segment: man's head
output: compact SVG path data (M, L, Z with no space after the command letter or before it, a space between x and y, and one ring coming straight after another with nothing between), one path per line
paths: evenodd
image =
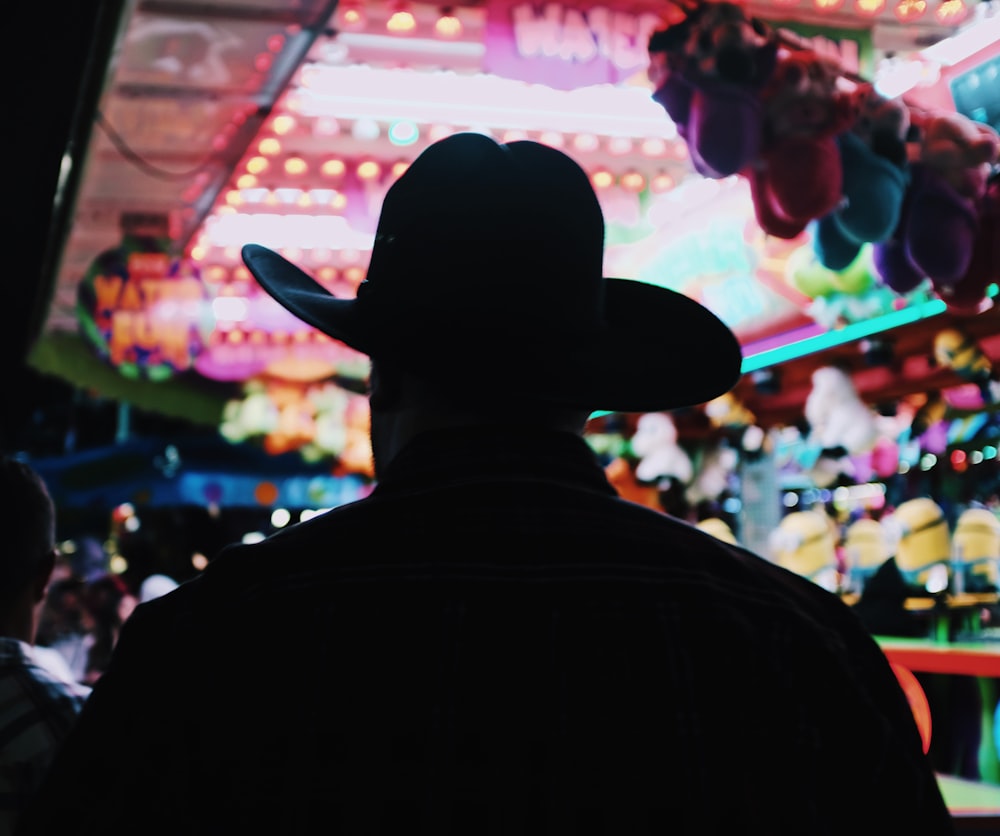
M647 412L704 402L731 388L740 374L741 352L733 333L712 313L689 297L652 284L603 277L604 222L600 204L585 172L563 152L529 140L502 145L478 133L455 134L426 148L388 191L383 204L366 280L354 300L338 298L276 253L257 245L244 246L243 259L264 288L298 317L387 366L394 366L460 398L492 399L515 411L543 404L570 409Z
M9 456L1 456L0 462L0 529L3 533L4 545L0 552L0 623L5 627L4 634L31 641L34 635L25 635L25 618L33 626L30 618L31 610L42 598L54 565L55 553L55 511L51 497L41 477L27 464Z

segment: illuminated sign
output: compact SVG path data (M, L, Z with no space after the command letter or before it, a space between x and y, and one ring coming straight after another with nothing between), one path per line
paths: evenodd
M597 2L585 2L563 5L556 3L539 4L514 0L490 0L487 6L484 70L498 76L545 84L553 88L566 90L589 85L618 83L645 69L648 64L648 42L652 33L661 23L662 4L648 3L628 12L614 10Z
M165 244L160 239L126 234L120 247L103 252L93 261L78 288L77 317L81 332L101 357L127 377L165 380L177 372L189 370L200 349L198 323L206 307L207 297L197 269L189 260L169 255Z

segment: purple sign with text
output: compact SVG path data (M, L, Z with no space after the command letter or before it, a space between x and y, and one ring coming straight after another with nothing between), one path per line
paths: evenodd
M568 90L595 84L617 84L644 70L648 64L648 43L650 36L662 23L660 14L664 7L663 2L637 2L628 8L611 8L596 2L578 2L571 5L524 2L520 0L489 0L487 5L485 71L501 77L546 85L555 89Z

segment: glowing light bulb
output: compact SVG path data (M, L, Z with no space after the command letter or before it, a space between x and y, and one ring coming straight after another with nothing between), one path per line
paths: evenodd
M321 169L322 174L329 177L337 177L341 176L345 173L346 167L343 160L336 158L332 158L323 162Z
M375 160L366 160L359 164L357 168L357 174L360 179L365 180L372 180L377 178L381 173L381 167Z
M441 38L457 38L462 32L463 26L459 18L455 16L453 9L449 7L445 7L435 24L435 31Z
M894 10L895 17L903 22L915 20L923 16L926 11L927 5L926 0L899 0Z
M944 0L935 11L934 16L938 22L949 25L954 25L964 20L968 12L963 0Z
M269 166L269 162L265 157L259 156L251 157L247 162L246 167L247 172L254 174L260 174L267 170Z
M856 0L855 5L855 10L862 15L872 17L881 13L885 7L885 0Z
M646 179L641 173L634 171L629 171L624 174L621 179L621 185L623 189L630 192L639 193L643 191L646 185Z
M287 114L283 114L276 117L272 123L272 127L276 134L284 135L294 130L296 123L295 118Z
M595 189L602 189L610 187L614 182L614 176L608 170L597 170L591 176L591 181Z
M390 17L386 24L386 29L395 34L406 34L412 32L416 26L416 22L412 13L407 10L400 9L394 12Z
M294 176L303 175L308 169L308 165L304 159L297 156L286 158L284 165L284 169L287 174Z

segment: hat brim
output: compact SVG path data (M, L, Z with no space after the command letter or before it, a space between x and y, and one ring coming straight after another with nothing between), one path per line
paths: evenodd
M427 311L393 324L370 322L358 300L335 297L317 281L273 250L250 243L242 248L243 261L262 287L284 307L311 326L374 358L389 357L418 376L454 381L456 387L491 392L548 403L615 412L649 412L702 404L730 390L741 376L742 352L735 335L712 311L686 295L641 281L605 278L605 327L600 333L579 340L560 338L541 346L517 332L515 322L504 328L473 327L453 315L442 319Z

